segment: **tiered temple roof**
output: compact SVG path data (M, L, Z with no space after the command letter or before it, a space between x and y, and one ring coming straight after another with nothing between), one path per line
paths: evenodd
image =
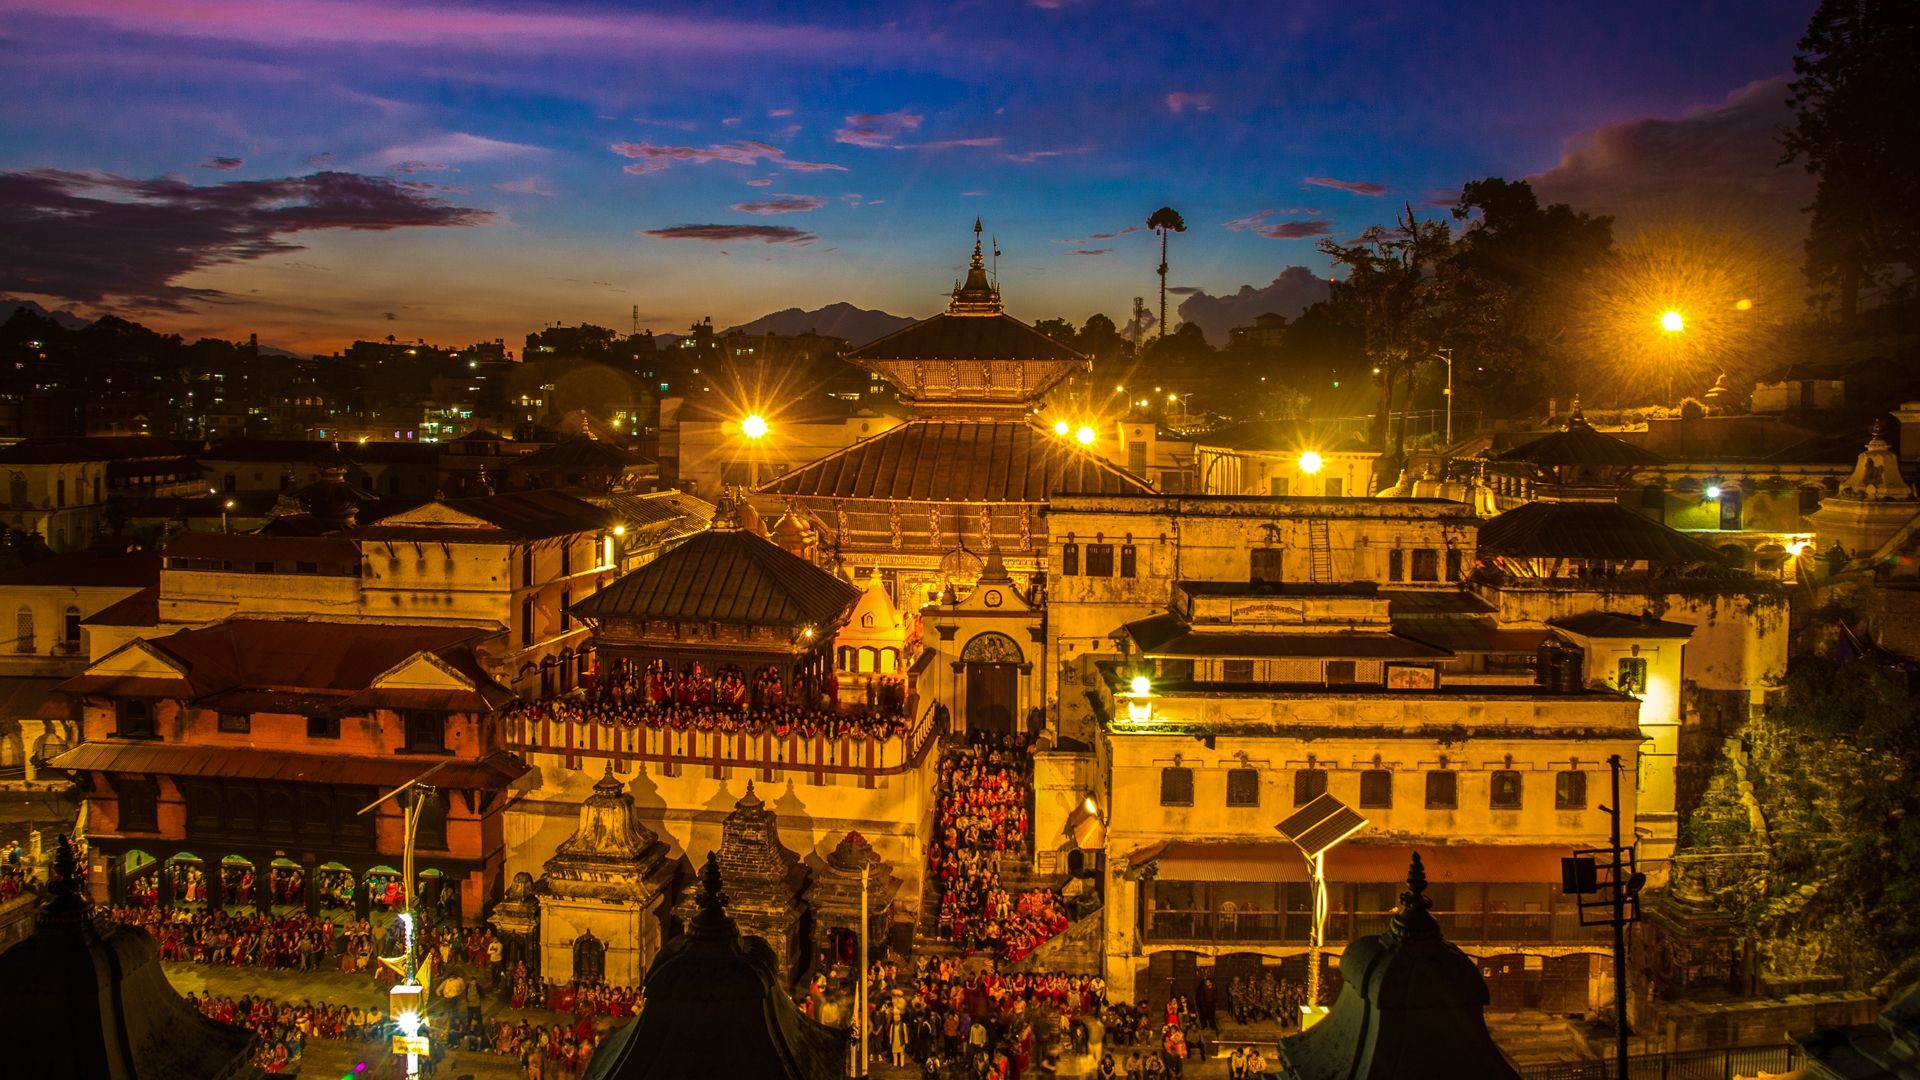
M801 920L808 902L803 897L808 872L795 852L785 847L779 839L777 814L756 795L750 779L745 794L723 821L719 865L732 892L731 911L735 920L748 932L765 939L774 948L783 982L792 976ZM681 902L682 918L690 916L697 900L691 895Z
M675 872L667 846L635 816L633 797L613 774L610 760L604 775L581 805L578 828L545 864L545 881L551 893L561 897L598 899L613 902L647 903L668 887Z
M826 858L809 895L810 902L817 914L817 922L826 926L857 929L859 922L862 867L869 868L867 908L870 920L877 921L892 903L902 883L888 864L858 831L849 831Z

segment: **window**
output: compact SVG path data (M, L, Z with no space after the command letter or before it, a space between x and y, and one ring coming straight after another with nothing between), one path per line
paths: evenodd
M1124 578L1135 578L1137 574L1137 548L1132 544L1123 544L1120 549L1119 575Z
M1222 678L1225 683L1248 684L1254 682L1254 662L1250 660L1230 660L1223 661L1222 668Z
M1193 773L1191 769L1182 766L1163 767L1161 778L1160 802L1161 806L1193 806Z
M529 596L523 599L521 606L521 644L523 648L532 646L534 639L534 619L535 609L534 598Z
M218 716L218 731L225 733L250 734L251 729L251 714L221 712Z
M1463 553L1458 549L1449 548L1445 554L1446 580L1458 582L1462 577L1463 559Z
M1559 810L1572 810L1585 809L1587 805L1586 773L1575 770L1557 772L1555 790L1555 807Z
M63 641L72 644L77 644L80 638L81 626L81 611L75 606L69 606L64 613Z
M1741 492L1723 490L1719 503L1719 529L1733 531L1742 529L1743 496Z
M121 776L113 779L118 805L118 829L123 832L158 832L157 810L158 786L156 779L148 777L131 777Z
M1801 515L1809 515L1818 511L1823 501L1824 491L1820 487L1803 486L1798 489L1798 508Z
M1325 670L1326 682L1330 685L1352 685L1356 680L1356 662L1352 660L1333 660L1326 663Z
M447 836L448 799L444 793L436 792L425 797L420 804L415 837L415 847L429 850L444 851L448 847Z
M17 507L25 507L28 502L28 483L24 476L16 473L10 477L9 498L10 504Z
M36 651L34 615L30 607L23 605L18 608L16 615L16 631L15 652L31 654Z
M307 721L307 734L309 738L320 738L337 739L340 735L340 724L338 716L308 716Z
M404 714L405 736L405 749L410 752L444 752L445 714L437 712L409 712Z
M1092 577L1112 577L1114 569L1114 545L1105 543L1088 544L1086 550L1085 575Z
M62 478L56 481L56 507L64 508L66 496L66 480Z
M1490 805L1492 809L1519 810L1523 805L1523 785L1521 775L1517 771L1504 769L1493 772L1491 780Z
M1404 552L1399 549L1394 549L1389 552L1388 567L1388 577L1390 581L1400 581L1404 579L1405 573L1405 563Z
M1077 576L1080 572L1080 549L1077 543L1065 543L1062 549L1062 570L1063 576Z
M1282 582L1282 549L1275 547L1260 547L1249 550L1250 562L1249 580L1253 582Z
M1642 487L1640 503L1643 510L1654 511L1650 516L1664 522L1664 513L1666 498L1664 489L1656 485L1647 485Z
M1128 457L1128 468L1137 475L1146 476L1147 460L1147 446L1142 443L1130 443L1127 449Z
M1622 692L1639 695L1647 692L1648 660L1644 657L1623 657L1618 660L1616 686Z
M1344 493L1343 478L1339 477L1327 477L1324 482L1324 492L1326 497L1333 498L1342 497Z
M522 549L521 558L521 582L522 586L531 584L534 579L534 555L532 547L528 546Z
M116 736L130 738L153 738L157 736L151 700L141 698L124 698L116 701Z
M1269 476L1270 497L1287 497L1290 493L1290 477L1284 476Z
M1226 805L1230 807L1256 807L1260 804L1259 789L1260 771L1250 768L1228 769L1227 780Z
M1412 554L1412 580L1430 582L1439 580L1438 552L1434 549L1415 549Z
M1457 773L1450 770L1442 769L1427 772L1425 779L1425 807L1430 810L1437 809L1452 810L1457 808Z
M1361 772L1360 795L1359 805L1363 808L1390 808L1393 804L1393 775L1391 770L1376 768Z
M1295 806L1302 806L1325 792L1327 787L1327 772L1316 767L1296 771L1294 775L1294 788L1293 801Z
M571 599L571 592L570 589L561 591L559 606L559 622L560 630L564 633L571 629L572 616L570 611Z
M562 577L572 575L572 542L569 540L562 543L559 549L560 557L560 573Z

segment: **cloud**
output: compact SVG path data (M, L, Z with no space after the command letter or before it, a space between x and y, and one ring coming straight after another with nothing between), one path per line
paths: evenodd
M895 148L902 149L941 150L957 148L979 148L1000 146L1004 140L998 136L987 136L956 139L907 144L897 144Z
M837 142L871 148L888 148L901 136L918 130L924 118L920 115L902 110L888 113L867 113L847 115L845 125L834 132Z
M1109 253L1114 249L1108 248L1082 248L1069 251L1067 254L1074 256L1101 256Z
M723 117L720 122L722 126L734 127L743 123L743 118L738 116Z
M519 194L553 197L555 193L548 181L542 178L531 177L497 183L492 186L499 190Z
M759 187L764 187L771 186L774 182L773 178L761 178L749 179L745 181L746 186Z
M1194 286L1171 286L1167 291L1171 294L1184 296L1194 294L1203 291L1200 287Z
M420 172L439 171L448 171L453 167L449 164L444 162L420 161L411 160L400 162L393 166L392 171L401 175L412 175Z
M375 165L393 167L409 163L432 162L437 163L460 163L491 160L545 152L541 147L495 139L463 132L452 132L406 144L389 147L374 154L370 159ZM446 168L446 164L439 164L431 167Z
M1270 312L1293 318L1312 304L1328 299L1330 282L1317 276L1306 267L1290 266L1265 287L1242 285L1236 293L1215 297L1202 290L1194 292L1178 305L1178 313L1183 320L1198 324L1212 342L1224 342L1230 328L1251 324L1256 316Z
M782 108L767 111L767 117L776 119L788 117L794 115L794 110L790 108Z
M214 171L232 171L241 168L244 164L244 159L236 157L220 156L212 156L199 163L198 168Z
M1054 240L1053 243L1064 244L1084 245L1094 242L1111 240L1123 236L1133 234L1139 231L1139 226L1129 226L1115 231L1091 234L1085 238L1058 240Z
M764 200L733 204L731 208L737 212L759 215L772 215L786 213L814 211L827 205L827 200L816 196L806 195L779 194Z
M1180 115L1188 111L1200 112L1209 111L1213 108L1213 95L1206 93L1178 91L1166 95L1165 102L1170 112L1175 115Z
M800 245L811 244L818 239L817 234L787 226L716 224L690 224L645 230L643 234L661 239L723 242L741 240Z
M981 197L987 195L987 191L981 189L965 190L960 193L963 197Z
M1057 157L1085 154L1092 149L1087 146L1055 149L1045 149L1010 153L1003 155L1006 160L1017 163L1030 164Z
M286 237L303 232L336 229L379 231L403 228L480 225L494 216L487 211L453 205L413 184L391 178L325 171L303 177L234 181L199 186L174 178L136 179L109 173L41 169L0 173L0 292L48 295L84 302L121 301L143 308L181 310L190 301L223 299L219 291L174 284L190 272L302 249Z
M1265 209L1243 218L1234 219L1223 223L1223 227L1233 231L1249 231L1261 224L1268 217L1277 212L1272 209Z
M306 159L306 163L311 167L319 168L328 164L333 160L334 155L330 152L323 152L311 155Z
M625 166L624 171L635 174L663 171L676 162L703 164L714 162L753 165L764 161L775 166L800 171L845 171L845 167L833 164L795 161L787 159L783 150L770 144L751 140L742 140L705 147L664 145L645 142L623 142L611 144L610 149L615 153L635 160L634 164Z
M1754 82L1734 91L1718 104L1693 109L1678 119L1642 118L1601 126L1574 137L1558 165L1529 179L1543 202L1564 202L1581 211L1615 215L1627 233L1641 225L1706 219L1757 236L1768 244L1796 247L1806 228L1802 208L1811 201L1814 179L1797 166L1781 167L1777 132L1791 121L1786 77Z
M1253 231L1260 236L1271 239L1299 239L1332 234L1332 223L1323 219L1306 219L1285 221L1257 226Z
M1322 176L1308 176L1302 181L1307 185L1338 190L1366 196L1381 196L1392 190L1379 182L1345 180Z

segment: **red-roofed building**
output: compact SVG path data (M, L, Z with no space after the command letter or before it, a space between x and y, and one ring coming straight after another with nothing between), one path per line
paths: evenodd
M400 862L403 814L397 801L361 814L380 795L439 765L428 782L438 793L423 816L416 841L425 895L470 918L498 888L505 843L502 820L507 786L527 770L520 760L504 752L491 713L513 695L484 672L474 646L487 632L470 627L232 619L206 627L130 641L59 687L78 702L83 741L52 763L80 778L87 805L95 899L117 903L284 904L314 912L331 902L365 916Z

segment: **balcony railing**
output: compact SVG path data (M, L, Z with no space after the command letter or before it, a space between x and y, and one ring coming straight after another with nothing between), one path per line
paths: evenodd
M1144 939L1148 944L1308 944L1311 939L1311 914L1306 912L1191 911L1162 908L1147 912ZM1583 946L1602 943L1610 932L1604 927L1581 927L1577 912L1536 912L1434 911L1446 938L1456 944L1521 944ZM1393 917L1391 912L1331 912L1327 918L1326 941L1344 942L1386 931Z
M563 721L545 717L508 716L503 734L506 747L516 752L561 755L567 768L585 768L587 761L647 762L662 766L671 775L686 767L713 769L739 768L762 771L768 779L781 770L809 773L822 780L829 775L854 775L869 787L878 776L903 773L920 763L937 733L933 719L936 703L928 702L902 734L883 736L852 734L838 737L740 733L642 726L628 727L585 721Z

